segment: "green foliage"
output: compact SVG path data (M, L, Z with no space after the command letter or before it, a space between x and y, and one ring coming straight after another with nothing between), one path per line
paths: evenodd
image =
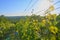
M20 19L20 20L15 22L15 23L11 21L7 18L4 16L0 16L0 40L60 40L60 21L59 23L60 19L59 21L60 17L60 16L55 14L48 14L45 16L40 16L36 15L26 16L25 17Z

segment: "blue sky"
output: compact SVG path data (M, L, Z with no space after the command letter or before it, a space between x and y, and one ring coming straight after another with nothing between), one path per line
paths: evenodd
M27 6L30 0L29 1L27 0L0 0L0 14L4 14L5 15L14 13L23 12L24 10Z
M0 0L0 15L6 15L6 16L24 16L24 15L27 15L27 14L30 15L31 14L32 9L34 9L34 12L36 12L40 10L40 8L39 8L40 6L39 6L40 4L43 5L43 3L41 4L41 2L45 1L45 0L42 1L42 0ZM57 4L53 6L55 6L55 8L56 8L60 6L60 3ZM53 3L57 2L57 1L59 1L59 0L54 0L54 2ZM58 13L60 9L58 9ZM41 8L41 11L43 8ZM47 4L46 5L47 6ZM28 5L29 4L29 5ZM42 7L42 6L41 7ZM44 7L44 6L43 6ZM27 9L26 8L27 8ZM26 9L26 10L25 9ZM25 11L24 11L25 10ZM26 14L25 14L26 13Z

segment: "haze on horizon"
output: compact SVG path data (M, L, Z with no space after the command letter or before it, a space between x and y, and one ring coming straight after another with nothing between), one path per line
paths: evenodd
M46 11L51 5L59 1L60 0L52 0L54 2L50 2L51 0L0 0L0 15L11 16L22 16L34 14L39 15L43 15L43 14L42 10ZM58 13L59 15L60 8L58 9L53 11L52 13ZM60 2L55 5L54 6L55 9L59 7L60 7ZM39 11L42 11L38 13L35 13ZM31 13L32 12L34 13Z

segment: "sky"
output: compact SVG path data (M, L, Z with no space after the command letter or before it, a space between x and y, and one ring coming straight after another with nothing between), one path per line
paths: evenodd
M34 14L41 15L44 13L42 10L46 11L50 6L60 0L53 0L53 2L51 2L48 0L0 0L0 15L11 16L22 16ZM60 2L54 5L55 9L59 7L60 7ZM58 9L53 11L51 12L53 13L59 13L60 9ZM39 12L40 11L42 12Z

